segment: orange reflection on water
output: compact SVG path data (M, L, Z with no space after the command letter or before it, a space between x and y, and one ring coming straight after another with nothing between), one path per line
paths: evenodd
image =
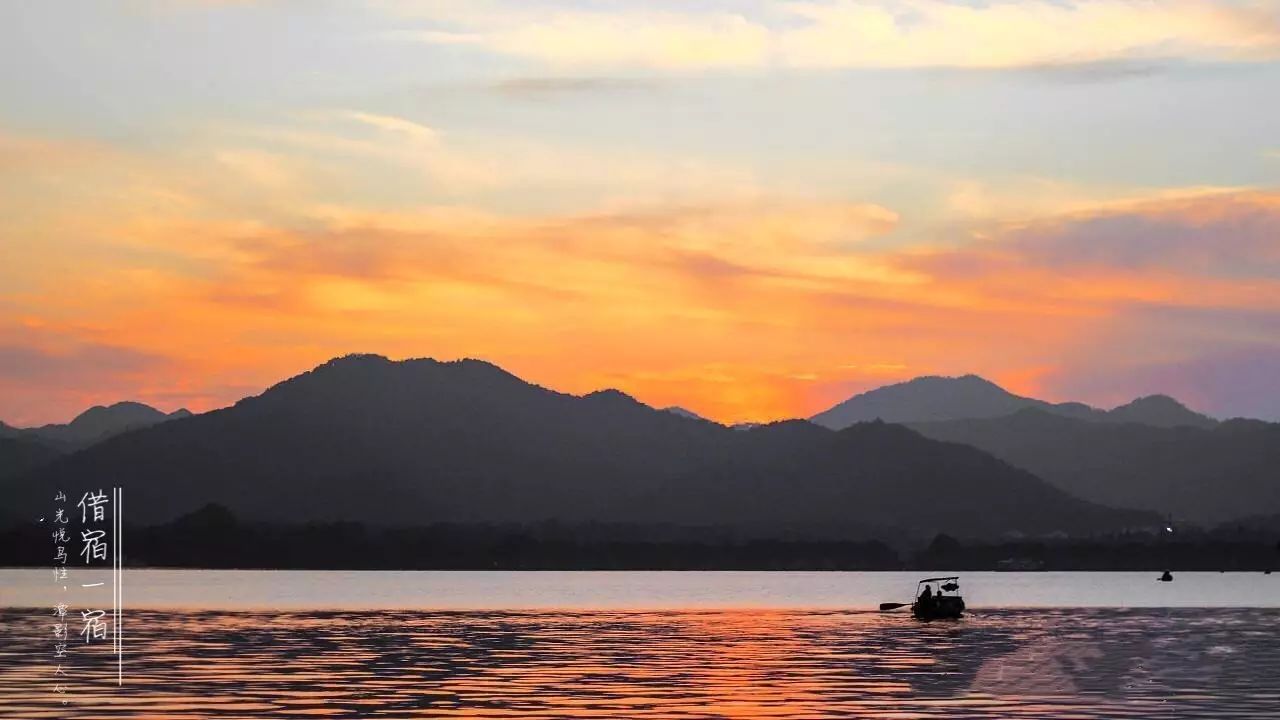
M123 689L114 688L114 659L108 646L73 648L66 709L54 697L43 611L0 611L0 716L98 718L274 717L663 718L1144 718L1152 715L1262 717L1280 697L1280 653L1272 639L1280 614L1273 610L1113 611L1109 610L1005 611L976 614L959 623L919 624L900 614L766 611L634 612L491 612L133 613Z

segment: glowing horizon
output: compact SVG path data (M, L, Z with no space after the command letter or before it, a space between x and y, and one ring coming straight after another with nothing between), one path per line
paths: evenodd
M159 1L0 8L0 357L0 421L21 426L66 421L89 406L133 399L166 410L219 408L341 354L485 359L537 384L576 394L615 387L657 408L675 404L724 423L809 416L857 392L918 376L979 374L1020 395L1109 407L1160 392L1214 416L1280 417L1280 136L1280 23L1280 1L1099 0L972 3L943 1L627 3L562 0L326 5Z

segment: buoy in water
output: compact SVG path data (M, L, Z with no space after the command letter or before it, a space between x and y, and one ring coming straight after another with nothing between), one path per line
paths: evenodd
M1160 576L1159 581L1164 582L1169 582L1173 581L1173 577L1170 571L1167 570Z

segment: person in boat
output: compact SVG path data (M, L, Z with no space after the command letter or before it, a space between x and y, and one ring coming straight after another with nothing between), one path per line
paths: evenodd
M924 589L919 596L918 601L921 607L927 609L931 609L933 604L933 595L931 587L932 586L926 585Z

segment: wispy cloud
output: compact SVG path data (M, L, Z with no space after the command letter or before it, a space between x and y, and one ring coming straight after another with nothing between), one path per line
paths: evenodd
M1173 58L1218 61L1248 61L1280 55L1280 6L1272 0L1230 4L1205 0L1090 0L1005 2L974 4L940 0L832 0L825 2L790 2L778 5L749 4L735 11L664 5L642 9L588 9L567 5L549 9L504 5L486 12L465 11L451 15L448 6L430 18L450 28L423 30L415 36L425 43L467 46L562 66L675 70L760 67L827 68L850 67L954 67L995 68L1083 64L1097 68L1126 67L1107 63Z
M1151 77L1169 72L1182 65L1164 60L1142 59L1112 58L1087 62L1063 62L1025 65L1025 72L1041 78L1067 83L1093 83L1114 82Z
M416 122L399 117L358 111L346 111L343 115L366 125L385 131L400 134L416 142L424 144L435 144L438 138L438 134L434 129Z
M1010 224L994 230L991 241L938 254L935 260L957 255L965 258L965 272L972 275L985 274L977 258L989 263L990 273L1005 272L1013 263L1039 266L1066 273L1089 267L1122 270L1159 269L1227 280L1248 278L1280 280L1280 194L1255 191L1201 191L1179 196L1134 201L1100 203L1057 215Z
M493 89L501 93L515 97L533 98L574 94L602 94L628 92L641 92L654 90L658 84L652 79L647 79L624 77L562 77L545 76L541 77L523 77L504 80L493 84Z

